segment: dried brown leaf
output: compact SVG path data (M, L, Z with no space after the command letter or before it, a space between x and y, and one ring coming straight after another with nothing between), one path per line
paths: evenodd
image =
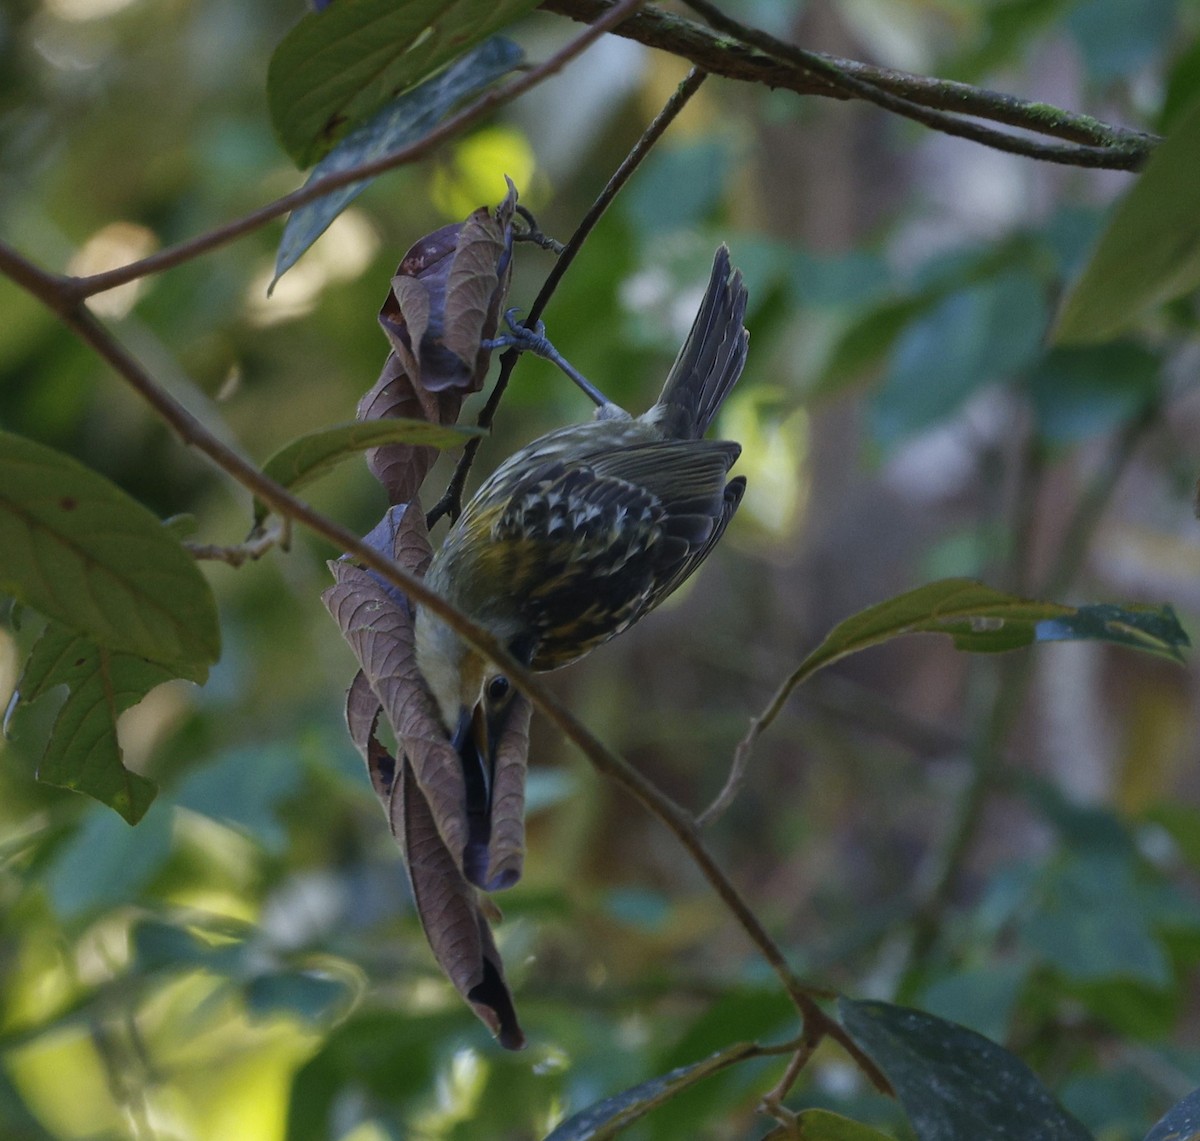
M511 221L516 202L516 192L510 180L509 193L493 215L483 208L476 210L463 224L446 287L443 336L445 346L461 360L472 364L473 391L481 385L490 361L490 350L481 347L482 341L496 335L501 305L506 294L511 268Z
M346 719L352 741L364 759L373 788L390 816L390 803L396 775L396 760L377 738L376 729L383 709L363 671L358 670L347 692L346 707Z
M389 355L379 380L359 403L357 419L368 420L398 417L421 419L440 424L457 423L463 396L454 392L435 393L416 388L397 354ZM367 450L366 457L369 469L385 488L392 504L406 504L414 498L439 454L436 448L406 444L391 444Z
M400 834L418 914L436 959L452 983L506 1049L521 1049L525 1044L511 994L504 977L503 965L474 890L464 879L435 822L434 815L409 765L403 764L397 790L401 828Z
M379 313L379 321L393 348L375 385L360 401L357 416L364 420L401 416L443 424L456 423L464 396L480 389L490 362L490 351L480 345L495 335L511 269L512 220L517 194L511 183L509 193L493 214L481 206L463 223L450 224L420 239L403 257ZM407 503L415 496L438 455L437 449L396 443L367 451L368 467L385 488L392 504Z
M372 690L379 696L384 712L428 800L443 839L460 864L468 835L465 783L459 757L448 740L433 701L416 667L412 622L406 606L398 602L373 573L343 560L329 564L337 583L321 596L354 652Z
M499 890L513 886L521 877L525 847L525 826L524 813L530 725L532 706L524 694L516 694L513 698L503 733L498 743L494 770L490 834L485 882L490 890Z

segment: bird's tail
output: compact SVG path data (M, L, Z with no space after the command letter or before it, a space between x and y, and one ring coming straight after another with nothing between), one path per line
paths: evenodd
M747 355L748 333L744 327L747 293L740 271L731 270L728 248L723 243L716 252L709 282L693 325L650 415L668 438L698 439L704 436L724 401L742 372Z

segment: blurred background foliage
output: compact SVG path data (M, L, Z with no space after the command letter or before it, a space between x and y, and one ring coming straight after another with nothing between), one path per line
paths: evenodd
M1200 538L1190 504L1200 438L1196 304L1189 298L1154 314L1120 345L1046 351L1042 337L1057 300L1131 176L1036 164L934 134L871 109L712 81L707 83L591 239L545 316L556 345L615 400L637 411L650 404L691 317L714 245L726 240L751 285L752 356L720 431L742 441L750 489L738 520L698 580L637 631L554 680L581 718L684 803L701 808L721 786L734 745L779 680L841 617L931 578L962 574L1067 601L1170 601L1193 632L1200 609ZM527 876L502 902L499 938L531 1048L505 1056L437 973L411 909L398 853L341 723L352 659L317 600L332 551L299 535L291 552L239 569L207 568L222 611L225 652L207 687L164 686L122 720L127 762L164 789L141 826L32 778L53 710L31 709L0 748L0 1138L248 1139L529 1138L597 1099L741 1038L792 1034L791 1008L671 840L535 724ZM959 656L943 640L909 638L852 658L806 688L759 745L749 783L710 841L803 972L857 995L895 998L976 1028L1020 1053L1103 1141L1139 1138L1161 1110L1200 1083L1196 966L1200 956L1199 673L1099 644L1068 644L996 659ZM272 225L190 264L94 300L130 347L204 421L260 461L292 436L349 417L386 355L375 317L396 262L416 237L501 196L507 171L546 231L564 238L685 69L611 36L557 78L428 162L380 178L266 299L279 229ZM264 88L269 53L302 9L296 0L6 0L0 11L0 232L36 262L73 273L110 266L211 228L298 185L268 126ZM1191 0L727 0L726 11L812 48L988 86L1154 130L1167 128L1200 87L1200 8ZM162 515L194 514L202 542L236 543L249 525L249 499L184 448L34 300L0 280L0 425L80 456ZM764 1059L722 1072L629 1131L641 1139L761 1137L753 1108L781 1065ZM535 434L588 414L575 390L541 361L523 360L483 454L482 472ZM823 1049L792 1102L838 1109L904 1134L895 1106L871 1095L843 1056ZM310 491L317 507L366 532L385 504L362 464L350 464ZM18 615L0 635L0 693L10 692L38 623ZM538 12L511 30L532 58L543 58L576 27ZM527 305L549 265L549 255L522 247L511 299Z

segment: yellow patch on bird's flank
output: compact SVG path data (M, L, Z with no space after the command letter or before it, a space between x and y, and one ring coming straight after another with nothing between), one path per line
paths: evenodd
M539 179L532 147L523 133L511 127L497 126L477 131L453 149L450 160L435 167L431 181L430 196L438 210L449 219L459 220L481 205L497 203L503 199L508 189L504 179L506 174L518 188L522 205L535 206L539 196Z

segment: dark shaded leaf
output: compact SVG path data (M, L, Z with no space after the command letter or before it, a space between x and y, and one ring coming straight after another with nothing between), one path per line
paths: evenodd
M1062 348L1050 351L1030 374L1029 383L1038 429L1043 438L1055 443L1070 444L1113 430L1134 419L1150 406L1158 394L1159 359L1140 345L1125 343L1100 347Z
M174 815L169 806L161 802L148 811L138 828L132 830L111 813L94 811L86 816L81 827L55 856L44 878L51 903L58 915L66 919L97 913L132 900L160 869L170 853Z
M803 1110L797 1115L798 1137L801 1141L894 1141L890 1136L862 1123L822 1109Z
M1047 619L1037 624L1037 641L1097 640L1111 642L1181 662L1185 660L1183 651L1191 645L1189 639L1169 604L1158 607L1127 605L1096 604L1077 607L1074 613Z
M1084 271L1063 302L1051 336L1057 344L1093 343L1111 339L1137 322L1150 308L1194 289L1200 281L1200 217L1195 208L1195 172L1200 162L1200 100L1190 106L1166 140L1155 149L1148 164L1117 207Z
M502 37L493 37L453 62L446 69L381 109L372 119L343 139L316 165L306 183L380 159L422 139L452 109L470 95L476 94L522 61L521 48ZM370 184L370 178L340 188L292 212L285 226L276 261L274 284L310 247L336 217Z
M948 293L900 333L873 409L876 433L882 442L892 443L932 425L958 410L968 397L988 383L1010 380L1031 364L1040 350L1046 319L1046 307L1041 284L1028 272L1012 270Z
M529 734L532 706L523 693L512 697L504 729L496 747L488 846L488 861L481 880L488 890L499 890L513 885L521 878L525 845L525 792L528 762Z
M171 667L100 647L86 638L51 624L43 631L28 660L19 687L21 702L30 704L61 685L69 688L67 698L59 711L36 775L42 782L79 791L111 807L132 824L141 819L157 793L154 783L124 767L117 732L117 719L156 686L179 677L199 683L208 676L205 666Z
M1144 1141L1198 1141L1200 1137L1200 1088L1189 1094L1174 1106L1159 1120L1145 1137Z
M354 992L347 979L309 971L282 971L258 976L246 982L244 989L248 1009L252 1014L263 1017L277 1013L294 1014L310 1023L327 1022L346 1009L353 996Z
M393 801L393 819L400 820L400 838L421 923L440 967L505 1049L523 1049L526 1040L518 1022L512 997L504 978L503 967L475 891L464 879L460 862L450 854L410 765L406 761L402 766Z
M927 1014L881 1002L857 1002L843 997L838 1001L841 1020L853 1039L879 1066L892 1085L920 1141L1009 1141L1092 1141L1089 1132L1057 1102L1020 1059L975 1032Z
M389 101L537 5L537 0L343 0L304 17L277 46L269 65L267 91L272 122L286 151L303 169L328 152L339 138L365 121Z
M293 491L329 472L346 459L370 448L400 443L435 449L459 447L466 439L484 434L481 429L447 424L432 423L423 419L397 419L356 421L331 426L293 440L271 456L262 467L264 473ZM260 524L271 509L256 498L254 505L255 524Z
M152 513L106 479L70 457L20 436L0 431L0 594L7 594L104 647L167 664L185 664L192 668L217 661L221 639L212 592L190 555Z
M604 1141L615 1136L635 1121L667 1102L684 1090L714 1074L748 1058L760 1056L762 1052L756 1043L745 1042L726 1047L700 1062L678 1068L598 1102L563 1122L546 1137L544 1141Z

